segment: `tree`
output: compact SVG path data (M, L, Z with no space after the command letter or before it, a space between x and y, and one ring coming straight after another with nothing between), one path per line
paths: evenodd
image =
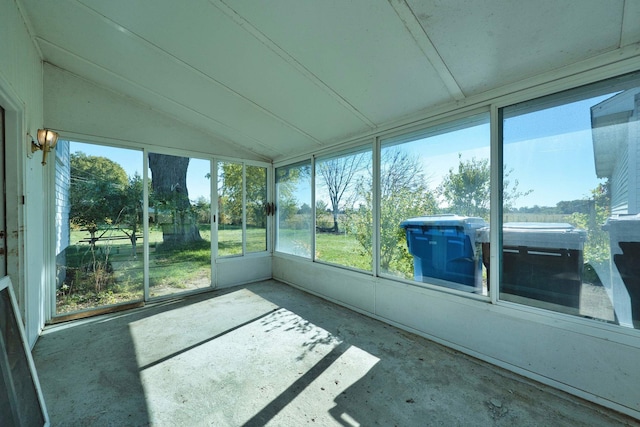
M120 229L128 236L132 246L132 257L137 259L137 234L142 224L143 206L143 180L137 172L128 179L128 183L122 194L122 205L116 221L117 224L122 225Z
M112 223L117 220L122 209L126 203L123 199L123 195L129 183L127 175L123 168L118 164L105 157L89 156L81 152L70 154L70 173L71 177L70 190L70 222L75 225L92 231L92 237L95 237L95 231L98 226Z
M70 168L71 180L69 192L70 204L70 223L75 226L84 227L90 234L91 238L90 242L91 262L87 266L90 270L94 281L96 292L101 289L108 277L109 265L109 249L105 250L103 259L98 256L95 246L95 240L111 229L116 228L126 234L132 244L132 257L136 257L137 234L142 222L142 180L138 174L129 178L121 166L107 158L96 156L88 156L81 152L70 154ZM108 227L101 235L97 235L99 228Z
M198 223L202 223L209 224L211 220L211 205L210 200L201 195L195 202L194 206L194 210L196 214Z
M241 225L243 216L243 165L239 163L224 162L220 164L218 173L219 179L218 195L221 202L219 207L220 212L224 214L226 223L230 224ZM266 167L246 165L244 169L246 196L246 220L248 224L264 227L266 226L266 214L265 209L267 201L266 188Z
M276 169L277 208L278 224L285 224L288 220L292 219L299 209L299 202L296 197L296 193L301 183L308 183L310 176L310 164L297 165Z
M381 155L380 194L380 265L383 271L398 273L411 278L413 262L412 258L407 249L405 233L399 224L404 220L413 217L436 213L435 198L428 190L420 159L399 147L383 149ZM372 256L373 210L373 177L370 173L368 176L360 179L357 186L358 195L365 201L350 215L356 232L356 238L365 254Z
M611 215L611 203L610 182L607 178L606 182L601 183L591 191L591 196L582 202L588 206L586 213L581 209L577 209L568 217L568 221L576 227L587 231L587 237L584 246L584 261L593 267L597 267L608 260L610 256L610 246L609 235L607 231L603 230L602 226Z
M361 171L367 162L367 153L359 153L320 161L316 164L317 174L322 178L322 183L327 190L332 208L333 218L333 232L339 233L338 218L340 209L339 204L348 189L349 189L353 179L359 171Z
M458 169L450 168L437 190L438 195L442 197L448 206L448 210L459 215L481 217L487 219L489 214L491 184L490 179L490 167L488 158L478 160L474 157L469 160L463 160L460 152ZM508 170L505 164L503 176L503 208L506 213L511 209L517 199L530 194L532 190L523 192L518 189L519 183L516 179L512 185L509 177L513 169Z
M163 237L163 242L170 244L182 244L202 240L197 224L195 215L190 202L186 182L187 171L190 159L186 157L149 153L149 165L152 175L153 202L159 218L162 214L167 217L162 223Z

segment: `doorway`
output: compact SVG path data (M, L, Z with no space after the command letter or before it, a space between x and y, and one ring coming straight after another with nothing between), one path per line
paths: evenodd
M60 140L55 151L56 266L54 323L143 305L145 301L212 287L210 187L211 162L207 160L146 152L140 149L124 148L79 142Z
M0 201L0 277L3 277L7 275L6 242L6 197L5 174L5 111L0 105L0 188L2 188L2 198Z

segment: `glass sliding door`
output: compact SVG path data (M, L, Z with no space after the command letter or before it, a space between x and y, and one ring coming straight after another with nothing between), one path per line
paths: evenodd
M153 153L149 153L149 296L153 298L211 286L211 193L210 186L211 168L209 160Z
M142 230L143 188L142 179L143 155L141 151L74 142L59 141L55 151L56 161L55 195L56 263L56 288L55 311L56 315L135 301L143 300L143 235Z

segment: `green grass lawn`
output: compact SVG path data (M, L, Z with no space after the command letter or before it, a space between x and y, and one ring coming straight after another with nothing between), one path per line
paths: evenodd
M143 299L143 239L138 239L134 256L130 240L98 241L93 251L88 243L79 241L88 237L86 232L72 231L71 236L72 244L65 250L66 264L58 268L66 270L66 279L57 291L57 314L66 313L83 309ZM162 243L162 230L153 228L149 234L149 280L151 297L211 286L211 269L210 230L204 228L199 231L204 241L183 246L168 247ZM364 251L353 235L326 233L318 233L316 237L316 258L321 261L371 271L371 259ZM242 251L242 229L228 227L218 231L218 257L240 255ZM248 253L266 251L266 233L264 229L248 229L246 235ZM281 237L285 237L292 245L311 246L300 239L308 239L308 232L297 230L281 230Z
M354 235L346 234L320 233L316 233L316 259L322 261L369 271L371 271L372 265L371 256L364 253L363 247L358 242Z
M126 239L98 240L93 251L89 243L80 241L90 237L88 232L72 231L70 236L71 244L65 251L65 265L57 268L65 270L66 278L57 291L56 310L58 314L143 299L144 270L143 265L143 242L141 237L137 241L135 255L131 243L121 231L111 231L109 235ZM149 233L149 281L151 297L170 294L187 290L208 287L211 283L211 233L207 226L200 226L200 234L204 241L185 246L169 247L163 245L162 230L153 227ZM242 251L242 230L236 229L219 230L219 256L239 255ZM247 252L258 252L266 250L266 233L264 229L247 229Z

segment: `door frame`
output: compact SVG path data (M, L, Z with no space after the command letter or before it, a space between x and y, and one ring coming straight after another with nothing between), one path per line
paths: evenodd
M4 124L5 128L5 156L6 220L6 243L7 275L11 277L18 303L20 313L25 323L25 328L30 345L35 342L34 333L40 327L37 325L30 325L28 313L30 293L24 283L28 283L28 273L25 268L24 215L24 201L25 163L27 142L25 120L25 109L24 104L6 81L0 75L0 102L5 112Z

